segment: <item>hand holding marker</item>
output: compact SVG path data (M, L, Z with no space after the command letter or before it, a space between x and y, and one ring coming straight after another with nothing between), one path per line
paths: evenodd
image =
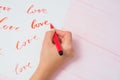
M55 44L59 54L61 57L63 55L63 51L59 40L57 35L55 31L53 38L53 41ZM51 23L50 25L50 28L53 29L54 29L54 27Z

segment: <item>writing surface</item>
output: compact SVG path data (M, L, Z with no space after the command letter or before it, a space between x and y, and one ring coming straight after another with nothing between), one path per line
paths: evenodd
M120 62L119 53L120 53L119 49L120 45L119 40L120 42L119 33L119 15L119 10L120 6L119 5L119 1L107 0L102 1L98 0L90 0L92 1L84 0L75 0L71 1L73 2L70 9L69 10L66 20L65 20L63 29L66 30L70 30L73 34L73 45L75 49L77 57L75 55L75 58L63 68L62 68L60 72L56 77L55 75L54 80L62 80L60 79L67 80L119 80L120 71L119 66L120 68L119 60ZM48 8L39 6L36 0L35 2L38 6L34 5L35 9L39 9L40 8L42 12L38 13L30 14L24 14L23 16L28 16L27 18L23 17L23 21L22 22L21 20L21 16L22 12L27 12L27 9L33 5L30 3L35 1L25 1L24 5L26 5L25 9L19 7L18 9L20 9L21 13L14 16L17 13L15 13L11 12L15 5L19 5L20 6L20 4L14 1L5 1L1 0L1 1L0 5L4 6L2 7L0 6L0 39L0 64L0 79L12 80L21 79L23 80L28 79L37 66L40 49L42 44L42 40L44 36L44 32L48 30L48 28L44 26L35 28L31 26L31 22L39 23L42 22L44 23L44 20L49 20L57 25L61 25L62 24L58 22L62 22L64 18L60 17L55 20L58 15L52 16L55 14L53 10L53 15L48 17L45 13L44 15L44 9ZM19 50L16 49L16 43L18 42L25 44L26 41L28 43ZM63 10L61 11L62 7L64 10L63 5L59 12L60 14ZM40 20L38 17L36 20L37 15L40 15ZM7 22L8 27L4 26ZM23 69L21 73L17 71L21 71L21 69ZM67 2L61 1L66 4L67 4ZM35 37L36 35L38 38L37 40ZM5 18L9 16L11 16L9 18ZM32 50L30 54L29 50ZM13 39L11 41L11 38L15 38ZM15 45L11 47L10 45ZM21 5L23 1L22 2L20 1ZM16 23L14 22L12 21L16 21ZM13 27L9 26L13 25ZM47 3L47 0L43 0L46 1ZM58 12L59 10L55 11ZM16 18L11 17L13 16ZM34 56L33 55L32 53L34 53ZM26 22L24 22L25 19ZM59 26L56 27L59 28ZM37 47L32 47L35 46ZM17 73L18 75L15 74Z
M57 28L61 29L62 26L65 18L65 16L71 2L70 0L65 0L67 1L61 0L62 1L50 0L52 1L44 0L28 0L16 1L10 0L8 1L0 0L0 79L8 80L28 80L31 76L37 67L39 61L40 55L40 51L42 46L42 42L46 31L50 30L49 28L49 24L52 23L56 26L54 27Z
M71 31L73 34L73 43L76 53L77 56L72 60L71 64L67 66L67 67L64 71L68 72L74 75L72 76L77 78L74 80L120 80L120 48L120 34L120 21L119 23L120 15L120 8L119 1L109 0L85 0L73 0L73 2L71 7L69 10L66 20L65 20L63 29ZM70 79L68 80L72 80L74 79ZM63 77L62 73L61 74Z

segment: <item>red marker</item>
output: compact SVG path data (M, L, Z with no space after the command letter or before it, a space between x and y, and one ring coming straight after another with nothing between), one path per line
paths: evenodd
M55 44L59 54L61 57L63 55L63 51L59 40L57 35L55 31L53 38L53 40ZM50 23L50 28L53 29L55 27L51 24Z

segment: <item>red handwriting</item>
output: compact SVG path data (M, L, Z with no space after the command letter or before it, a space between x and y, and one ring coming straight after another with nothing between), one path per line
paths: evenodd
M4 6L0 6L0 10L6 11L10 11L12 9L10 7Z
M31 24L31 27L32 29L39 28L42 26L48 25L51 24L47 21L49 20L46 20L42 22L37 23L36 20L37 19L34 19Z
M33 14L38 13L42 13L46 14L47 13L47 9L42 8L44 9L36 9L35 10L34 5L31 5L27 10L27 14Z
M2 25L4 26L0 26L0 29L3 30L19 30L19 27L15 27L10 25Z
M19 50L20 50L24 47L25 47L29 44L34 40L38 40L38 37L36 35L34 36L33 37L21 42L22 41L17 41L16 45L16 49Z
M14 26L5 24L1 26L0 25L0 30L11 30L9 31L14 30L19 30L19 27ZM9 18L5 17L1 19L0 20L0 24L1 24Z
M31 63L29 61L26 65L22 66L20 64L16 64L15 68L15 72L17 75L21 73L30 68L31 68Z
M7 19L7 17L3 17L5 18L0 19L0 23L1 23Z

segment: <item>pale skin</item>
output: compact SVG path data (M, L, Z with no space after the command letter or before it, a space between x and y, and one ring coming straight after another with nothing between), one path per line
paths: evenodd
M41 53L39 64L36 70L30 79L31 80L51 80L52 75L59 69L60 69L63 64L64 64L73 57L74 53L74 51L72 45L72 36L71 32L67 31L55 30L50 31L46 32L46 33L43 43ZM53 36L55 32L56 32L61 42L61 44L63 51L64 52L62 56L59 55L55 45L52 40L53 38Z

